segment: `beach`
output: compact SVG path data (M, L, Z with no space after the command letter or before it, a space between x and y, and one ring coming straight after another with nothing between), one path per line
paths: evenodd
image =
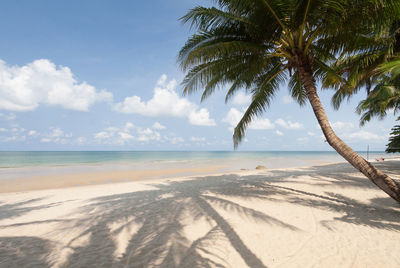
M43 185L41 190L0 193L0 267L400 267L400 206L347 163L333 163L323 165L274 169L248 170L191 176L170 176L122 182L112 181L104 184L84 185L52 189ZM400 180L400 160L373 163L395 179ZM211 169L208 173L216 172Z

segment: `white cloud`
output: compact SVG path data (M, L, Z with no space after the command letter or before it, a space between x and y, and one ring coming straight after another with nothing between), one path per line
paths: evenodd
M173 144L183 143L184 142L184 138L180 137L171 137L173 138L168 138L169 141Z
M20 141L18 142L24 141L26 140L26 136L24 135L20 136L22 135L13 135L11 136L2 138L3 141L8 142L15 142Z
M137 139L139 141L144 141L146 142L152 140L160 141L161 140L161 136L159 132L154 131L148 128L144 129L139 128L137 131L138 136Z
M110 133L112 132L104 131L102 131L94 134L94 138L97 140L104 140L109 138L114 135Z
M311 136L315 136L315 133L311 132L307 132L308 135Z
M214 120L215 119L210 119L210 115L207 109L203 108L195 112L195 110L189 113L189 121L192 125L205 126L215 126L216 124Z
M353 124L349 122L344 122L339 121L331 123L332 128L337 131L337 130L341 130L352 129L354 128L354 124Z
M127 142L131 140L134 140L134 136L131 135L131 134L124 132L118 132L118 135L122 141Z
M56 138L64 135L64 133L61 129L57 128L54 128L51 133L50 135L51 137L55 137Z
M265 118L261 119L262 118L257 118L250 124L249 129L259 130L268 129L273 129L275 127L274 124L271 123L269 119Z
M293 102L293 98L290 96L285 96L282 98L282 102L285 104L289 104Z
M134 140L134 136L130 133L132 128L135 126L131 123L129 122L124 125L124 126L120 128L114 127L109 127L93 135L95 140L99 143L104 144L115 144L122 145L129 141Z
M20 126L16 126L12 128L11 127L11 132L19 132L20 133L25 131L27 129L23 128L19 127Z
M37 136L39 133L35 130L30 130L28 133L29 136Z
M13 113L4 114L6 113L0 113L0 119L9 120L9 121L14 120L16 119L16 115Z
M76 139L76 143L80 145L88 143L87 142L87 138L83 137L79 137Z
M206 140L206 138L204 137L191 137L190 140L196 142L205 142Z
M233 99L232 104L234 105L243 106L247 106L251 101L251 95L248 95L242 92L238 92Z
M153 129L158 130L162 130L166 128L166 127L162 125L158 122L155 122L152 127Z
M134 124L130 122L127 122L124 127L123 129L124 131L128 131L133 128L134 128Z
M21 67L17 66L8 66L4 61L0 60L0 109L15 111L28 111L36 109L40 104L44 104L58 106L68 109L80 111L88 111L90 106L97 102L112 100L112 94L104 90L100 91L85 82L78 83L70 69L68 67L58 66L46 59L39 59Z
M242 118L244 113L240 111L235 108L231 108L223 119L222 121L228 123L230 126L230 130L232 130ZM250 129L257 130L268 129L272 129L275 127L273 123L271 123L269 119L265 118L255 118L250 124L248 128Z
M149 128L143 128L134 126L132 123L128 122L122 127L110 127L106 128L101 131L94 134L93 136L97 143L104 144L123 145L127 143L138 141L140 142L159 141L162 139L160 133L156 131Z
M199 109L197 105L191 102L186 98L180 98L175 91L176 81L172 80L167 83L167 77L164 73L158 81L154 91L153 97L147 101L142 101L141 97L137 96L126 97L123 102L118 103L114 105L114 110L122 113L131 114L138 114L151 117L169 116L174 117L187 117L192 125L208 126L212 126L216 125L214 119L209 118L209 113L206 108Z
M150 135L154 133L151 129L147 128L145 129L138 129L138 131L136 131L140 134L145 135Z
M10 129L2 128L0 128L0 133L3 132L7 136L0 136L0 141L5 142L21 142L26 140L27 136L36 136L39 134L35 131L34 135L32 135L32 131L28 131L24 128L21 127L17 124L12 124Z
M275 133L280 136L283 136L284 135L283 132L282 132L278 130L276 130Z
M380 142L387 141L388 137L388 135L379 135L365 130L361 130L355 131L355 127L356 128L354 124L350 122L337 121L332 123L331 124L332 128L339 134L338 136L348 142L358 142L356 141L365 142ZM325 138L322 134L323 139L326 139ZM320 129L319 125L316 126ZM377 130L379 129L378 127Z
M52 142L55 143L66 144L70 142L70 140L69 140L72 136L72 134L70 133L66 133L62 130L59 128L55 128L53 127L49 133L43 135L40 141L44 143L48 143Z
M350 133L342 134L342 137L347 140L352 141L378 141L387 140L388 137L386 136L380 136L374 133L362 130L360 131Z
M287 129L296 130L303 129L304 127L301 123L297 122L286 121L280 118L276 120L275 123Z
M307 143L309 139L306 137L299 137L301 138L297 138L297 141L302 144Z

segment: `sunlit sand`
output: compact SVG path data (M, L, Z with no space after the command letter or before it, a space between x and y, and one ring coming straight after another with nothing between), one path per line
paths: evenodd
M0 267L400 267L400 206L361 174L346 163L310 167L253 171L205 176L157 179L129 182L0 194ZM399 179L400 161L392 160L375 164L393 177Z

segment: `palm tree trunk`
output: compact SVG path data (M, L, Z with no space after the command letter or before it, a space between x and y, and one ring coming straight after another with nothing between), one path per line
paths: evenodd
M378 169L374 167L371 163L367 161L354 151L337 136L331 127L327 116L319 98L315 85L315 80L312 74L311 68L300 66L298 69L302 82L306 90L306 93L319 124L329 145L335 149L338 153L352 165L372 181L376 185L395 200L400 203L400 186L391 178Z

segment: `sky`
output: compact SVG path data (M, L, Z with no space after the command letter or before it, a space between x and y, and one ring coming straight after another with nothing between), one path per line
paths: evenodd
M176 61L178 51L193 32L188 25L182 25L179 20L189 9L199 5L209 5L208 1L178 0L128 1L84 0L57 1L51 0L4 0L0 12L0 138L0 151L15 150L224 150L233 150L232 136L234 127L249 104L249 97L243 89L228 104L224 103L226 88L223 88L201 103L199 93L183 97L181 82L184 75ZM331 150L323 137L309 104L301 108L289 97L286 85L282 85L270 108L250 125L238 150L287 150ZM359 116L355 112L358 102L365 97L364 90L342 105L338 111L333 110L330 101L333 91L318 91L330 121L338 135L355 150L384 150L396 117L390 113L383 121L375 119L363 127L359 127Z

